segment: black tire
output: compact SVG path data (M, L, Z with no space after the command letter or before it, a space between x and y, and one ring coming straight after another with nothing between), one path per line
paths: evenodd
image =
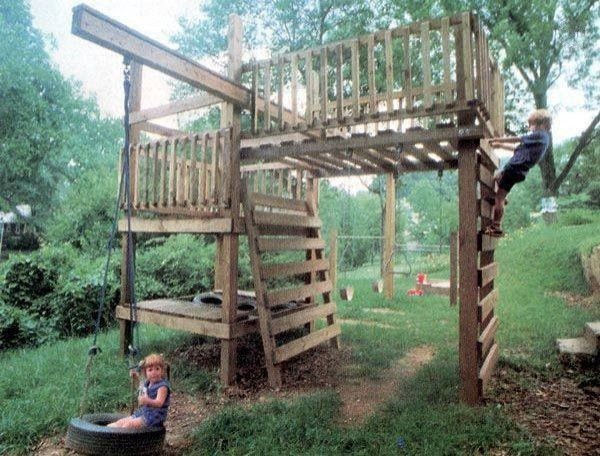
M80 418L71 419L66 436L66 447L86 455L118 456L125 455L132 456L161 454L166 432L165 427L146 427L139 429L109 428L105 425L127 416L122 414L112 413L85 414Z

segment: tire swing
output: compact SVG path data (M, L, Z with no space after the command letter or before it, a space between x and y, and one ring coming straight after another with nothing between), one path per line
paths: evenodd
M85 369L85 382L81 400L79 417L71 420L68 427L66 438L66 447L79 453L87 455L110 456L137 456L161 454L166 434L165 426L147 427L138 429L109 427L106 425L128 415L117 413L102 413L84 414L90 382L91 369L94 357L101 351L97 344L97 338L104 308L108 273L111 255L116 234L121 198L124 191L128 224L127 234L128 238L126 257L129 283L131 334L131 341L136 340L138 347L140 337L136 338L136 301L135 297L131 222L131 204L129 162L130 143L129 134L129 109L130 77L129 60L124 61L124 105L125 109L124 124L125 129L124 146L125 151L120 185L115 209L115 214L107 249L107 257L94 332L93 343L88 352L88 359ZM129 348L130 370L139 365L136 361L140 351L130 344ZM135 386L132 379L131 413L133 413L135 402Z

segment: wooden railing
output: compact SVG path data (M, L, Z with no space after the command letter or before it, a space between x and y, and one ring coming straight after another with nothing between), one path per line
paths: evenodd
M132 146L130 154L130 169L132 202L134 210L160 213L204 216L213 214L222 216L221 212L231 206L231 172L229 165L231 158L231 128L199 134L191 134Z
M242 179L248 183L250 192L259 193L285 198L300 200L306 198L307 171L292 168L283 166L279 167L271 165L263 167L261 164L244 166L241 169L241 173Z
M486 39L478 20L471 13L464 13L456 16L421 22L311 49L284 54L270 59L249 63L244 66L245 78L252 81L253 114L252 135L263 134L267 135L290 130L302 130L318 127L348 126L361 123L413 117L436 116L436 122L451 120L454 112L479 104L482 108L482 121L488 123L487 127L499 134L503 131L503 94L502 81L497 67L490 56Z

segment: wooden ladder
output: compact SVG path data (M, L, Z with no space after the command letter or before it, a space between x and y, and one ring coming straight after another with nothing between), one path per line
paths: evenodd
M281 369L282 363L328 340L334 348L339 349L341 328L335 321L336 304L331 299L332 285L329 279L329 261L324 255L325 242L320 235L321 221L316 215L316 208L306 201L250 192L246 180L242 186L242 200L253 276L254 280L260 328L270 387L279 388L282 382ZM315 331L315 322L319 319L325 319L327 325ZM303 250L306 257L290 261L291 255L299 256ZM308 334L290 330L302 327L308 328ZM318 302L317 295L322 295L322 303Z

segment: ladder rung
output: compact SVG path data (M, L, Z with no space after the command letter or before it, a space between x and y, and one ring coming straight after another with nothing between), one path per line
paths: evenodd
M334 314L336 311L336 306L335 302L319 305L311 306L295 312L286 315L282 317L272 319L270 328L272 336L280 333L303 325L314 320Z
M325 241L320 238L275 238L277 239L266 238L268 239L258 238L258 247L261 252L292 250L316 250L325 248Z
M291 276L313 272L328 271L330 266L329 260L325 259L318 260L314 260L290 263L270 264L261 264L261 278L266 279Z
M254 210L254 221L256 225L261 226L267 225L284 226L311 228L321 228L322 224L321 220L317 217L291 214L276 213Z
M289 343L276 348L274 351L274 363L277 364L289 359L326 341L337 336L342 332L339 324L334 324L318 330L298 339L296 339Z
M255 206L273 207L297 212L308 212L306 201L273 196L260 193L250 193L250 198L254 205Z
M291 301L301 301L319 294L330 292L332 289L332 283L328 280L323 281L301 286L300 287L270 291L266 291L266 306L270 308L287 303Z

